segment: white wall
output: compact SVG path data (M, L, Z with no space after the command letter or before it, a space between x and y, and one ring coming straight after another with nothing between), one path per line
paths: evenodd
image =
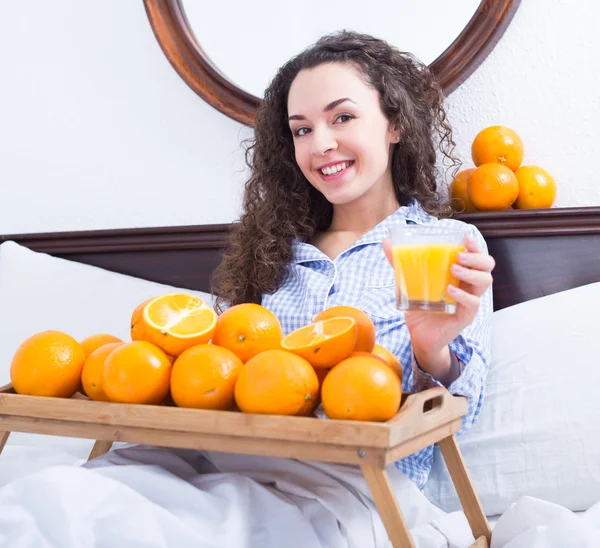
M470 143L479 130L492 124L502 124L513 128L522 136L525 149L524 163L542 166L555 177L558 187L556 207L600 206L600 179L597 168L597 152L600 147L600 34L597 29L600 18L600 3L593 0L522 0L513 21L495 48L473 75L447 99L461 159L470 161Z
M141 0L23 0L2 3L0 10L0 196L0 234L28 232L231 222L238 212L241 183L240 170L242 166L239 142L249 131L204 103L180 78L164 56L152 32Z
M194 33L201 41L202 49L229 79L254 96L261 97L279 66L310 44L314 43L322 36L340 29L350 29L374 35L391 43L401 50L413 52L423 63L431 64L463 30L479 7L481 0L463 0L451 2L442 0L367 0L302 0L302 9L291 9L291 1L269 0L235 1L236 17L231 17L232 2L205 2L197 0L181 0L189 24ZM247 58L260 59L260 63L248 63ZM293 32L290 32L290 21L293 21Z
M0 234L231 222L237 217L244 173L240 142L250 131L208 106L185 85L163 55L151 31L141 0L21 0L1 4L0 16ZM600 121L600 38L594 23L600 19L600 6L591 0L524 0L501 42L471 78L448 98L460 156L468 162L470 142L480 128L496 123L511 126L524 137L527 163L541 164L556 177L559 188L557 207L600 205L600 183L594 170L600 135L596 130Z

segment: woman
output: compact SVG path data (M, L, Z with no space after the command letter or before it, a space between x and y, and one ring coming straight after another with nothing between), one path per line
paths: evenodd
M387 236L390 226L399 223L464 225L456 220L444 218L450 212L437 179L436 150L452 161L452 135L443 106L443 93L430 71L408 54L401 53L382 40L350 31L325 37L281 67L268 89L256 118L254 138L246 153L251 175L246 187L239 229L232 234L230 245L216 275L219 308L246 302L258 302L278 315L285 333L308 324L321 310L337 305L350 305L365 311L375 323L378 343L394 353L404 366L403 391L417 391L436 385L447 386L452 394L468 396L469 410L463 421L463 431L474 423L482 404L490 351L491 288L494 260L486 252L485 242L475 227L471 227L466 247L452 271L461 282L460 287L447 289L458 304L456 314L400 313L395 306L394 274L389 265L390 245ZM422 489L430 471L433 451L431 446L395 464Z
M445 118L442 92L427 68L381 41L361 34L345 32L324 38L282 67L268 89L256 120L254 141L247 154L252 174L246 188L240 227L234 234L216 277L220 307L247 302L259 302L278 316L286 333L311 321L321 310L341 303L365 310L375 322L377 341L398 356L404 367L403 390L418 390L440 383L453 393L466 395L470 403L463 427L470 428L481 407L488 364L493 259L485 253L485 243L473 226L455 273L462 283L453 295L457 303L456 314L399 313L395 305L393 271L389 264L388 227L400 223L459 225L457 220L444 218L448 211L436 180L436 147L451 159L452 134ZM313 546L374 548L388 545L388 538L359 469L350 466L209 452L181 451L155 447L135 446L114 450L79 467L52 467L13 482L0 489L0 546L140 546L162 548L174 546L287 548ZM429 504L416 487L423 488L431 466L431 447L400 461L387 473L402 507L411 509L406 518L409 526L440 519L443 513ZM431 527L432 536L439 538L438 528Z

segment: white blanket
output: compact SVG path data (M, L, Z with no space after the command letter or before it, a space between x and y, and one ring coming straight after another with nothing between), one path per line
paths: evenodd
M281 459L135 446L119 448L81 467L67 464L68 457L54 456L48 468L37 462L38 471L17 477L0 488L0 546L14 548L85 548L89 547L158 548L212 547L245 548L317 548L376 548L391 546L359 469L348 466ZM492 546L515 548L582 546L598 546L600 537L600 503L580 517L558 506L525 497L500 518L495 527ZM406 520L418 547L467 547L473 540L463 512L446 514L427 501L414 484L395 469L389 468L390 478ZM18 458L21 467L35 449L8 446L0 458L0 470Z

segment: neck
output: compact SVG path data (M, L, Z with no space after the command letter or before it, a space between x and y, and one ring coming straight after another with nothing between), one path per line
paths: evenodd
M334 205L332 221L329 231L339 231L352 232L359 236L367 232L399 208L399 204L394 193L393 189L390 185L384 195L380 193L376 196L365 195L351 203Z

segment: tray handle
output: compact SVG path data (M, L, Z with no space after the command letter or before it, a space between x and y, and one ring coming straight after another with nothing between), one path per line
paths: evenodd
M388 423L393 423L402 420L421 420L424 418L434 417L437 421L447 411L451 402L452 396L447 389L438 386L419 392L411 393L406 396L406 400L398 412Z

